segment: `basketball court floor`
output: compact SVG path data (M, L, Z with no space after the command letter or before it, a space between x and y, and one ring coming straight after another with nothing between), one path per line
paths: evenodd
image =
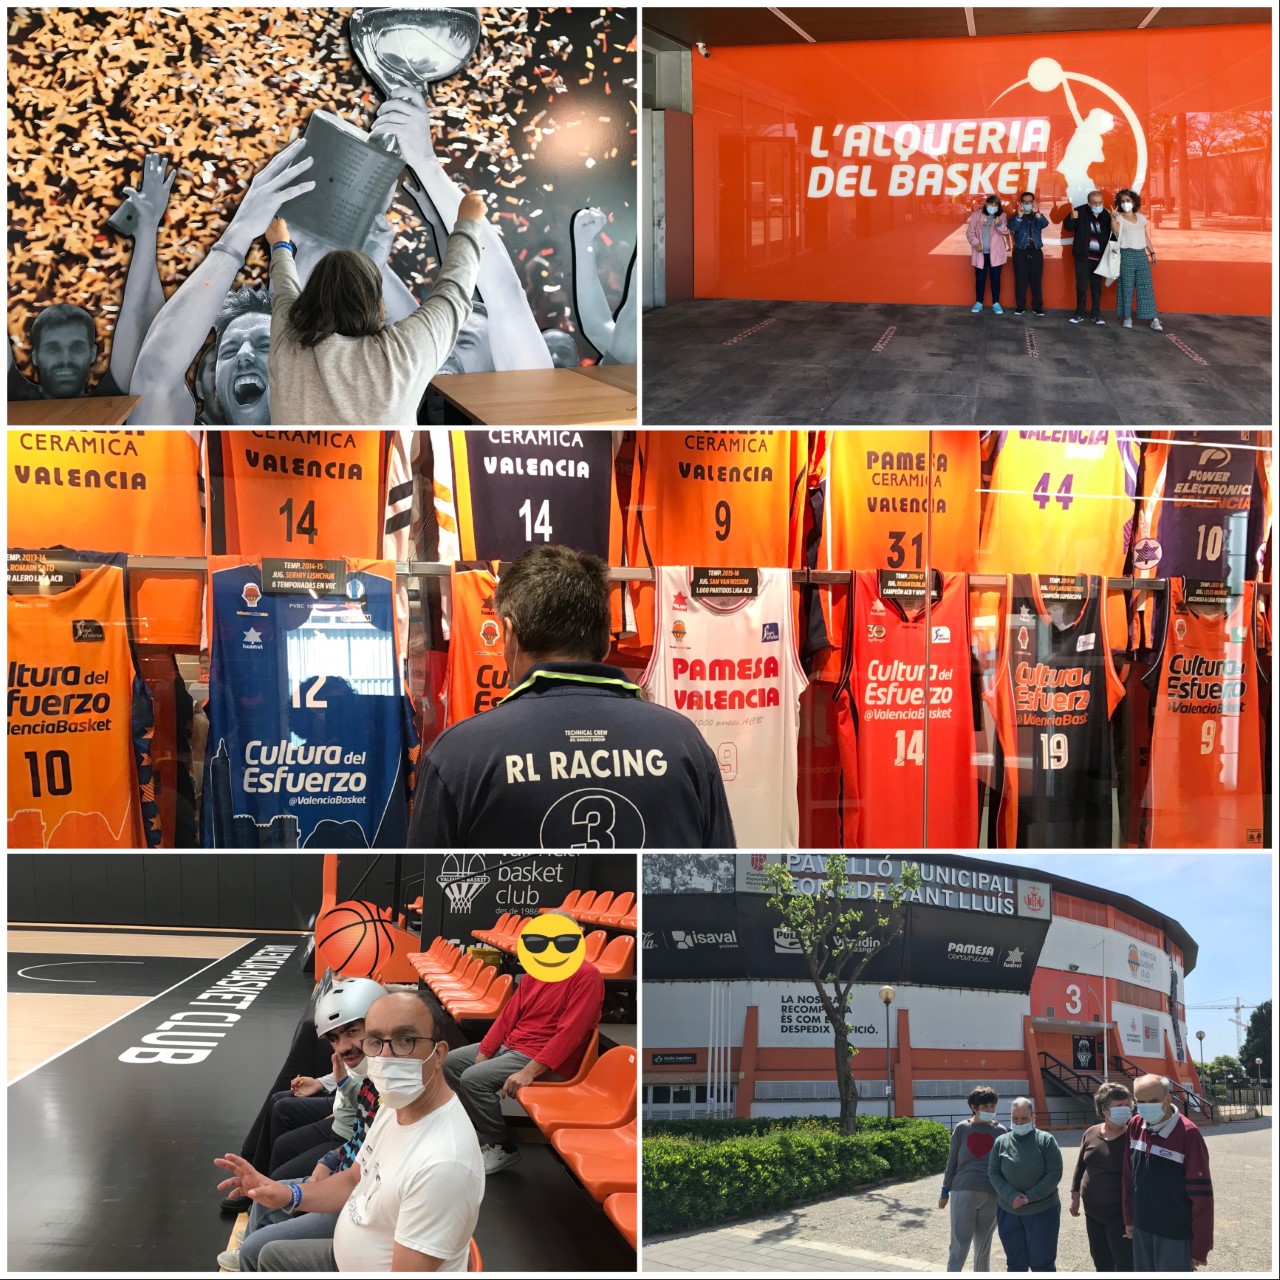
M313 990L313 976L302 968L308 933L9 924L8 1065L9 1092L8 1265L12 1272L135 1272L216 1271L216 1257L227 1245L235 1220L220 1213L214 1157L239 1148L290 1049ZM519 1164L488 1182L476 1234L486 1271L634 1271L635 1255L556 1158L526 1130ZM233 996L236 971L251 968L268 980L251 1000ZM237 1018L210 1015L209 1009L234 1010Z

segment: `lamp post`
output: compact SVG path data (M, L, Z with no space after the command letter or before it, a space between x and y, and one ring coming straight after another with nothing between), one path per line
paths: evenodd
M1261 1067L1264 1060L1259 1056L1255 1058L1255 1086L1256 1110L1259 1116L1261 1115Z
M887 1116L892 1119L893 1113L893 1105L891 1071L890 1025L890 1006L896 995L894 988L886 984L879 989L879 997L886 1007L886 1098Z
M1203 1078L1204 1071L1203 1044L1206 1034L1203 1030L1199 1030L1195 1034L1200 1044L1200 1058L1201 1074Z

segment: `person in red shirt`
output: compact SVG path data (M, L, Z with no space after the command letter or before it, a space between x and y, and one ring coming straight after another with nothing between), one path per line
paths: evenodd
M514 994L481 1041L449 1053L443 1072L470 1116L480 1141L486 1176L509 1167L518 1161L520 1154L501 1111L501 1097L514 1097L519 1089L546 1075L562 1079L575 1075L603 1008L604 982L597 968L585 960L574 975L560 982L545 982L526 972L517 983Z

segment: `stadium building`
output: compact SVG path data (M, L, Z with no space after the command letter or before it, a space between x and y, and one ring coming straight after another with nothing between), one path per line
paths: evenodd
M1151 1071L1171 1078L1179 1106L1198 1120L1211 1119L1188 1044L1183 983L1196 964L1197 944L1176 920L1109 889L979 857L937 856L917 861L923 884L908 902L903 929L893 938L867 937L871 955L849 1005L855 1074L865 1113L959 1118L968 1114L965 1098L977 1083L991 1084L1006 1100L1021 1093L1034 1098L1041 1124L1071 1126L1092 1121L1092 1094L1105 1079L1124 1081ZM744 1117L838 1112L832 1035L795 938L779 927L761 873L766 861L786 861L798 891L812 893L825 867L823 854L647 855L643 860L644 1040L643 1115L657 1119L714 1114ZM846 862L854 896L864 898L901 878L903 859L849 855Z

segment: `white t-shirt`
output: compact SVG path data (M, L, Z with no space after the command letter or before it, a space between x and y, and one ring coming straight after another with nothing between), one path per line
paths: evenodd
M476 1132L457 1096L412 1125L399 1125L392 1107L381 1107L356 1158L362 1175L338 1218L332 1243L339 1272L391 1272L394 1242L443 1260L442 1271L465 1271L485 1183L482 1158Z
M1135 221L1131 223L1121 214L1113 215L1113 225L1118 231L1119 244L1121 248L1140 249L1145 249L1147 217L1140 212L1135 215Z

